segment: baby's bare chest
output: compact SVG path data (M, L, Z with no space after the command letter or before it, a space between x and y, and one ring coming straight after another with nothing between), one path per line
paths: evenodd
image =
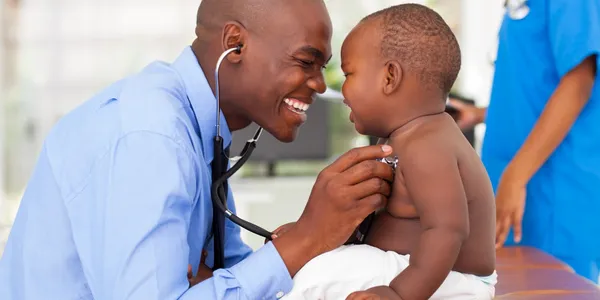
M418 218L417 210L410 196L410 194L406 186L402 172L396 170L396 172L392 188L392 192L388 200L388 203L386 209L390 215L399 218Z

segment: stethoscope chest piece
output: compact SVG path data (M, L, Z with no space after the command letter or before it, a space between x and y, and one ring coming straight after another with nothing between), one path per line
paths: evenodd
M394 157L387 157L379 159L376 160L387 164L395 171L397 167L399 161L397 156L392 156ZM382 145L387 144L388 140L389 139L383 138L379 138L377 142L377 145Z
M521 20L523 19L529 14L530 10L529 6L527 4L528 0L506 0L505 5L509 17L514 20Z
M397 156L393 156L395 157L388 157L380 159L378 159L376 160L387 164L395 171L397 167L399 161Z

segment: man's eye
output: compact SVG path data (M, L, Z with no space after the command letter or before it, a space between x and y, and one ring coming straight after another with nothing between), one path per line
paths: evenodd
M308 67L313 65L314 63L315 62L304 60L299 60L300 63L304 66Z

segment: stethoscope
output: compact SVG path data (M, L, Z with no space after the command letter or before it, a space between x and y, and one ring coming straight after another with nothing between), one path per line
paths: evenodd
M530 9L527 3L529 1L527 0L505 0L505 4L504 5L507 10L508 15L511 19L518 20L524 19L529 13Z
M214 139L214 151L213 160L211 163L212 174L211 197L213 205L213 220L212 229L214 248L214 270L224 267L224 216L239 226L268 240L272 240L272 233L264 228L240 218L227 208L227 180L241 168L247 161L251 155L262 132L262 127L258 127L252 139L248 140L241 152L238 156L231 158L228 157L223 148L223 138L220 131L220 125L221 113L220 104L219 73L220 67L224 59L232 52L240 53L242 46L238 46L227 50L222 53L217 62L215 69L216 122L216 133ZM395 169L398 162L398 157L388 157L378 160L389 165ZM227 170L228 165L228 161L236 162L233 166ZM387 143L387 139L380 139L377 144L382 144ZM367 232L363 231L360 240L362 241ZM370 227L371 217L368 225L365 219L364 224Z
M527 4L529 0L505 0L504 7L509 18L513 20L522 20L527 17L530 12L530 8ZM497 47L494 47L494 50L488 51L487 56L488 61L491 66L495 66L496 61L496 57ZM496 45L498 42L496 40Z
M227 206L227 180L241 168L247 161L251 155L262 132L262 127L259 127L252 138L246 142L244 147L239 155L235 157L229 158L225 152L223 146L223 138L220 131L220 121L221 117L219 79L219 71L222 63L226 56L233 52L240 53L242 45L227 50L222 53L217 62L215 70L216 119L216 134L214 138L214 153L213 160L211 164L212 176L211 196L213 205L213 227L212 229L215 249L214 254L214 269L224 268L224 221L223 216L225 216L234 223L243 228L267 239L271 240L272 233L257 225L242 219L229 210ZM233 166L227 170L228 165L228 161L236 162Z

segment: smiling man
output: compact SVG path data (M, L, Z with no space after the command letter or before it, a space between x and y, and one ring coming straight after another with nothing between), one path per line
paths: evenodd
M240 240L240 229L228 220L225 225L224 265L203 282L188 280L187 265L198 266L203 248L209 250L206 264L212 267L214 258L211 228L213 213L210 191L213 144L217 114L214 93L214 70L218 57L226 50L240 46L241 50L230 54L220 68L221 132L226 147L231 143L231 133L255 122L283 142L293 141L316 94L326 91L322 69L330 57L331 21L322 0L204 0L199 7L195 41L171 64L156 62L130 77L115 83L84 103L60 121L48 136L22 201L0 265L0 299L270 299L282 296L292 288L291 279L306 262L318 255L342 245L365 217L385 205L393 176L391 168L374 160L391 154L389 147L374 146L351 150L320 173L301 217L286 235L266 244L255 253ZM235 212L234 200L229 190L228 207Z

